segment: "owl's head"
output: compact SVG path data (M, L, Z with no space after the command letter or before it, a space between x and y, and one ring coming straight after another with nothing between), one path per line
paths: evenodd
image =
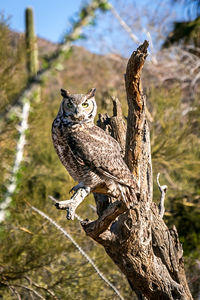
M60 111L61 116L62 114L63 120L65 120L71 123L75 122L76 123L84 123L93 122L96 114L97 108L96 102L94 96L96 90L97 89L93 88L86 94L70 94L68 90L61 89L61 95L63 96L63 100L61 104Z

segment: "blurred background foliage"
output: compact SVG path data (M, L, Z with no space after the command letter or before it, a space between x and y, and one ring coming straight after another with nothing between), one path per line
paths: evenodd
M0 111L5 110L6 106L17 97L19 93L26 84L26 76L27 76L26 72L20 72L21 69L25 69L25 61L24 50L25 52L24 43L24 39L20 36L15 36L15 34L9 30L8 26L9 24L9 18L5 16L3 12L0 12L0 63L1 66L0 71L0 87L1 85L0 94L1 101L0 104Z
M49 223L31 210L27 202L37 207L49 215L68 231L94 261L111 282L116 286L125 299L135 299L126 280L101 247L85 236L78 221L65 221L65 212L56 211L47 195L51 195L58 199L66 199L70 197L69 192L74 183L58 159L51 141L51 124L57 112L61 98L59 92L60 87L65 87L75 93L87 92L92 86L97 88L96 98L98 106L98 112L112 114L111 96L118 96L122 103L124 116L127 115L126 97L123 80L127 59L115 53L100 55L92 53L82 47L74 46L60 70L54 70L49 78L41 83L41 101L32 101L29 119L29 128L26 133L27 143L25 149L25 158L18 174L18 187L15 193L5 221L1 224L0 233L1 240L0 265L0 299L110 299L118 299L111 288L97 276L94 270L69 241ZM194 299L198 299L200 266L200 224L199 220L200 204L200 94L198 74L200 70L194 69L196 73L186 72L188 65L188 57L195 65L199 64L199 6L197 5L196 14L193 20L181 24L185 37L177 32L179 25L175 24L172 32L161 41L168 49L161 49L157 55L158 63L147 61L143 73L143 87L147 97L148 117L150 123L154 182L154 201L158 203L160 195L156 182L156 176L159 171L161 184L167 184L166 211L164 218L168 226L176 225L184 250L188 280ZM17 97L27 83L26 59L24 36L10 30L8 18L2 12L0 20L0 94L1 102L0 145L1 153L0 166L1 170L0 183L1 200L3 200L10 178L10 173L16 152L18 133L15 128L19 122L17 106L10 114L6 113L16 104ZM38 37L39 62L41 67L46 59L58 46ZM94 202L91 196L76 211L82 218L95 219L96 215L93 208ZM174 52L174 42L176 43L181 55ZM188 8L192 1L186 1L185 4ZM191 21L195 25L191 28ZM181 64L183 69L179 70Z

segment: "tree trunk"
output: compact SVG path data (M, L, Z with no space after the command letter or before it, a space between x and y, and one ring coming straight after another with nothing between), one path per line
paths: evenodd
M27 8L25 11L25 17L26 33L25 37L26 43L27 65L27 67L29 79L31 79L37 75L39 65L38 61L38 57L37 40L35 34L34 25L34 21L33 12L32 8Z
M26 62L29 82L33 81L36 77L38 72L39 65L38 54L38 50L37 39L35 35L34 22L34 18L33 9L31 8L26 8L25 13L25 18L26 32L25 36L26 48ZM35 102L39 102L40 101L40 97L41 91L39 84L35 89L34 93L32 93L31 101L33 98Z
M140 193L137 197L138 201L130 210L120 201L112 202L110 198L106 196L95 195L95 199L97 204L97 211L99 218L95 221L86 221L82 222L82 226L88 236L92 238L104 247L106 252L125 275L131 287L137 294L139 299L165 299L192 299L187 283L184 268L182 247L179 241L177 232L175 227L169 230L160 216L156 204L152 202L153 187L152 178L152 168L149 129L145 114L145 98L142 92L140 77L141 73L147 54L148 41L145 41L131 56L128 62L125 77L125 81L128 105L129 108L126 133L125 126L122 115L120 103L117 99L113 99L114 103L114 116L110 118L106 115L100 117L98 124L100 126L117 139L125 153L125 160L131 171L137 179L138 184L140 188Z

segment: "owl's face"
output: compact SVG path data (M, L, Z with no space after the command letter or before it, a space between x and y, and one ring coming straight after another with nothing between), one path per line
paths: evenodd
M61 89L61 95L63 96L63 100L61 104L60 111L63 120L67 122L73 123L84 123L93 122L96 114L97 108L96 102L94 96L96 88L92 88L86 95L82 94L71 94L66 90Z

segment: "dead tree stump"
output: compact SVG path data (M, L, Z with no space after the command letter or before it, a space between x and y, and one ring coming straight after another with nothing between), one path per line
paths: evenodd
M106 252L125 275L131 287L136 293L140 299L150 299L154 300L175 299L192 299L187 283L184 268L182 247L179 241L177 232L175 227L169 231L160 215L156 204L152 202L153 188L151 155L149 129L145 114L145 98L142 92L140 76L147 54L148 43L146 40L131 56L128 62L125 77L125 83L127 96L128 108L127 131L122 115L120 102L114 98L114 116L110 118L106 115L100 115L98 125L115 137L121 145L125 160L129 168L137 179L140 190L140 194L138 197L138 204L128 210L121 201L111 202L108 196L95 195L95 199L97 204L97 211L99 218L95 221L84 221L81 224L86 234L103 246Z

